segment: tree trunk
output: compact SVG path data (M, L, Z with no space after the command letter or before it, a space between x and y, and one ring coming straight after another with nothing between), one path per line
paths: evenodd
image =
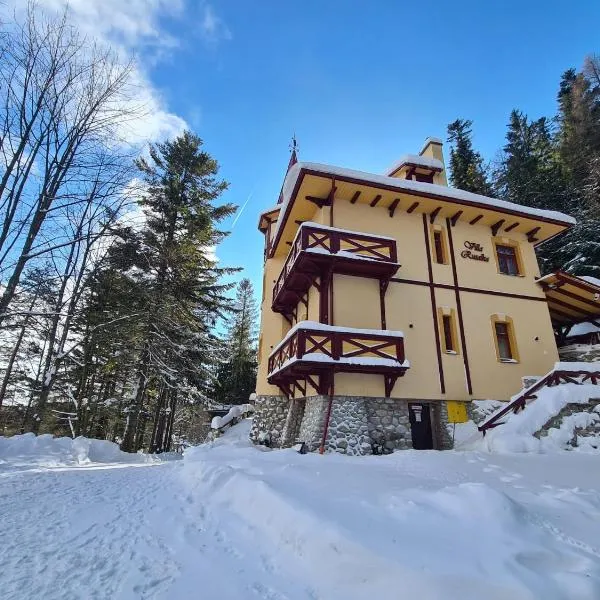
M142 355L138 369L137 380L137 387L132 408L129 412L127 418L127 423L121 446L121 450L128 452L137 452L136 444L138 424L143 407L148 374L149 360L150 360L148 343L146 343L142 352Z

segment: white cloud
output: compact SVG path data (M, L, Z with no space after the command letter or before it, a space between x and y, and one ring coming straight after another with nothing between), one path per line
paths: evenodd
M162 24L165 20L181 18L184 12L184 0L37 0L37 9L51 13L58 13L68 6L70 18L78 30L98 43L111 49L126 62L134 53L136 58L132 71L132 104L143 108L143 115L130 122L121 135L126 141L137 144L164 139L178 135L187 127L185 120L169 110L159 91L152 84L146 74L145 68L179 45L178 41L166 31ZM17 11L26 9L28 0L13 0L13 6Z
M200 27L200 33L203 39L209 44L214 45L222 41L232 40L232 36L231 32L222 19L216 14L212 5L206 2L203 7L203 12Z

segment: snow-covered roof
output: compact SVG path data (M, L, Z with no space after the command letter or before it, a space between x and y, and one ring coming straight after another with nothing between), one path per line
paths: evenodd
M576 220L571 216L555 211L524 206L458 189L440 185L390 177L318 163L304 162L298 162L290 168L285 178L282 197L283 216L287 214L292 196L300 175L304 170L330 177L338 177L356 180L365 184L381 185L391 189L406 193L416 192L431 197L446 199L468 205L487 206L491 210L497 209L526 217L542 219L567 226L575 224ZM286 220L280 218L276 225L273 239L277 239Z
M567 338L576 336L587 335L585 334L600 332L600 327L592 323L586 322L575 324L570 330L567 335Z
M402 166L407 165L415 166L441 171L444 169L443 163L439 160L435 158L411 154L405 154L393 164L393 166L386 171L386 175L390 175L399 170Z
M596 278L592 276L581 276L580 278L590 283L599 287L600 287L600 279Z
M432 143L436 144L443 145L443 141L439 138L435 137L427 137L424 142L420 152L421 154L429 144Z
M337 332L352 333L358 335L383 335L387 337L395 337L404 338L403 331L398 331L375 329L369 329L345 327L341 326L329 325L313 321L300 321L289 330L284 338L273 348L272 353L279 349L295 332L302 329L306 329L330 332Z

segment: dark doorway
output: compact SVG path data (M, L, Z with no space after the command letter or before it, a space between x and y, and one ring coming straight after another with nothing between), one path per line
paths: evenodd
M430 408L428 404L420 403L409 403L409 418L411 427L412 443L414 449L433 449L433 439L430 412Z

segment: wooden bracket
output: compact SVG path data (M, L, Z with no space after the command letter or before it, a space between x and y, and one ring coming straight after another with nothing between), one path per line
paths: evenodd
M435 220L442 208L441 206L439 207L437 207L430 215L430 222L432 225L435 221Z
M355 204L361 194L361 191L356 191L353 195L350 201L351 204Z
M502 219L494 223L491 227L492 235L495 237L497 234L501 226L502 226L506 220Z
M460 210L454 214L450 219L450 221L453 228L456 224L458 220L463 213L463 212L464 211Z

